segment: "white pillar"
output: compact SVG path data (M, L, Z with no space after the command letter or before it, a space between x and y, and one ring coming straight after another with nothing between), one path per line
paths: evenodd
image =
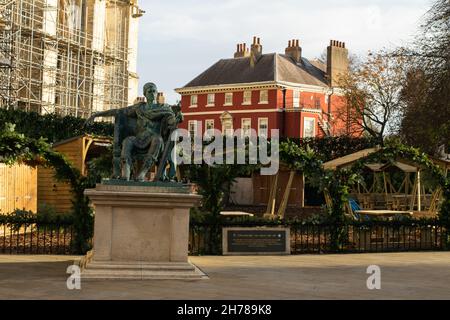
M103 52L104 48L105 38L105 28L106 6L106 0L96 0L94 6L93 29L93 37L92 48L96 51Z
M139 17L132 17L133 11L134 10L130 10L129 14L128 45L128 72L129 76L128 81L128 104L132 105L138 96L138 90L139 78L137 72L137 64L138 42ZM133 1L136 6L138 5L137 1Z

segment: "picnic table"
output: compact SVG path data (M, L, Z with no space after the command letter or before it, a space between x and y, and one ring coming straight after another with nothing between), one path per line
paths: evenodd
M370 215L375 216L393 216L397 214L410 215L414 214L413 213L412 211L408 211L390 210L386 210L382 209L380 210L355 210L354 212L358 214Z
M220 215L227 216L250 216L250 217L254 216L254 214L240 211L222 211L221 210Z

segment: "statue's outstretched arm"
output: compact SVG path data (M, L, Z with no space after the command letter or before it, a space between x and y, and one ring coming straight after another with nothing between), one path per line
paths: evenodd
M132 116L135 112L135 105L124 108L108 110L94 113L87 119L85 125L91 124L93 123L95 118L100 117L115 117L120 111L125 112L128 116Z
M153 110L149 111L146 113L146 117L150 120L156 120L166 116L174 115L173 111L170 109L156 109L158 110Z
M117 115L119 111L119 109L112 109L110 110L109 110L93 113L86 121L85 125L88 125L93 123L95 118L100 117L113 117Z

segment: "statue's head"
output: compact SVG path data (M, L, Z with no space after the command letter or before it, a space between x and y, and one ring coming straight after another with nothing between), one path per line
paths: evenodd
M143 93L147 100L147 103L151 103L152 104L156 102L157 92L158 92L157 89L156 85L154 83L148 82L150 83L146 83L143 88Z

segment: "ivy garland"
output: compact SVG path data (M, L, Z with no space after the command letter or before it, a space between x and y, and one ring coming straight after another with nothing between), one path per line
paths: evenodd
M7 109L0 108L0 128L6 123L11 123L15 124L15 131L23 134L29 138L38 139L42 137L46 139L49 143L53 143L77 136L82 135L87 133L95 135L108 136L113 136L114 128L113 124L109 122L95 122L91 124L85 125L85 119L79 117L69 116L63 116L53 113L41 115L35 112L29 112L21 110Z
M80 171L76 168L61 154L52 150L49 144L43 139L34 139L26 137L22 134L16 132L13 124L6 124L3 130L0 131L0 161L10 165L17 162L26 164L32 166L42 165L47 167L52 166L55 170L55 176L58 180L69 182L74 197L73 202L73 213L75 234L74 245L75 250L80 253L84 253L90 248L89 242L92 237L93 229L93 212L89 205L89 200L84 194L85 189L93 186L94 182L92 178L81 175Z

